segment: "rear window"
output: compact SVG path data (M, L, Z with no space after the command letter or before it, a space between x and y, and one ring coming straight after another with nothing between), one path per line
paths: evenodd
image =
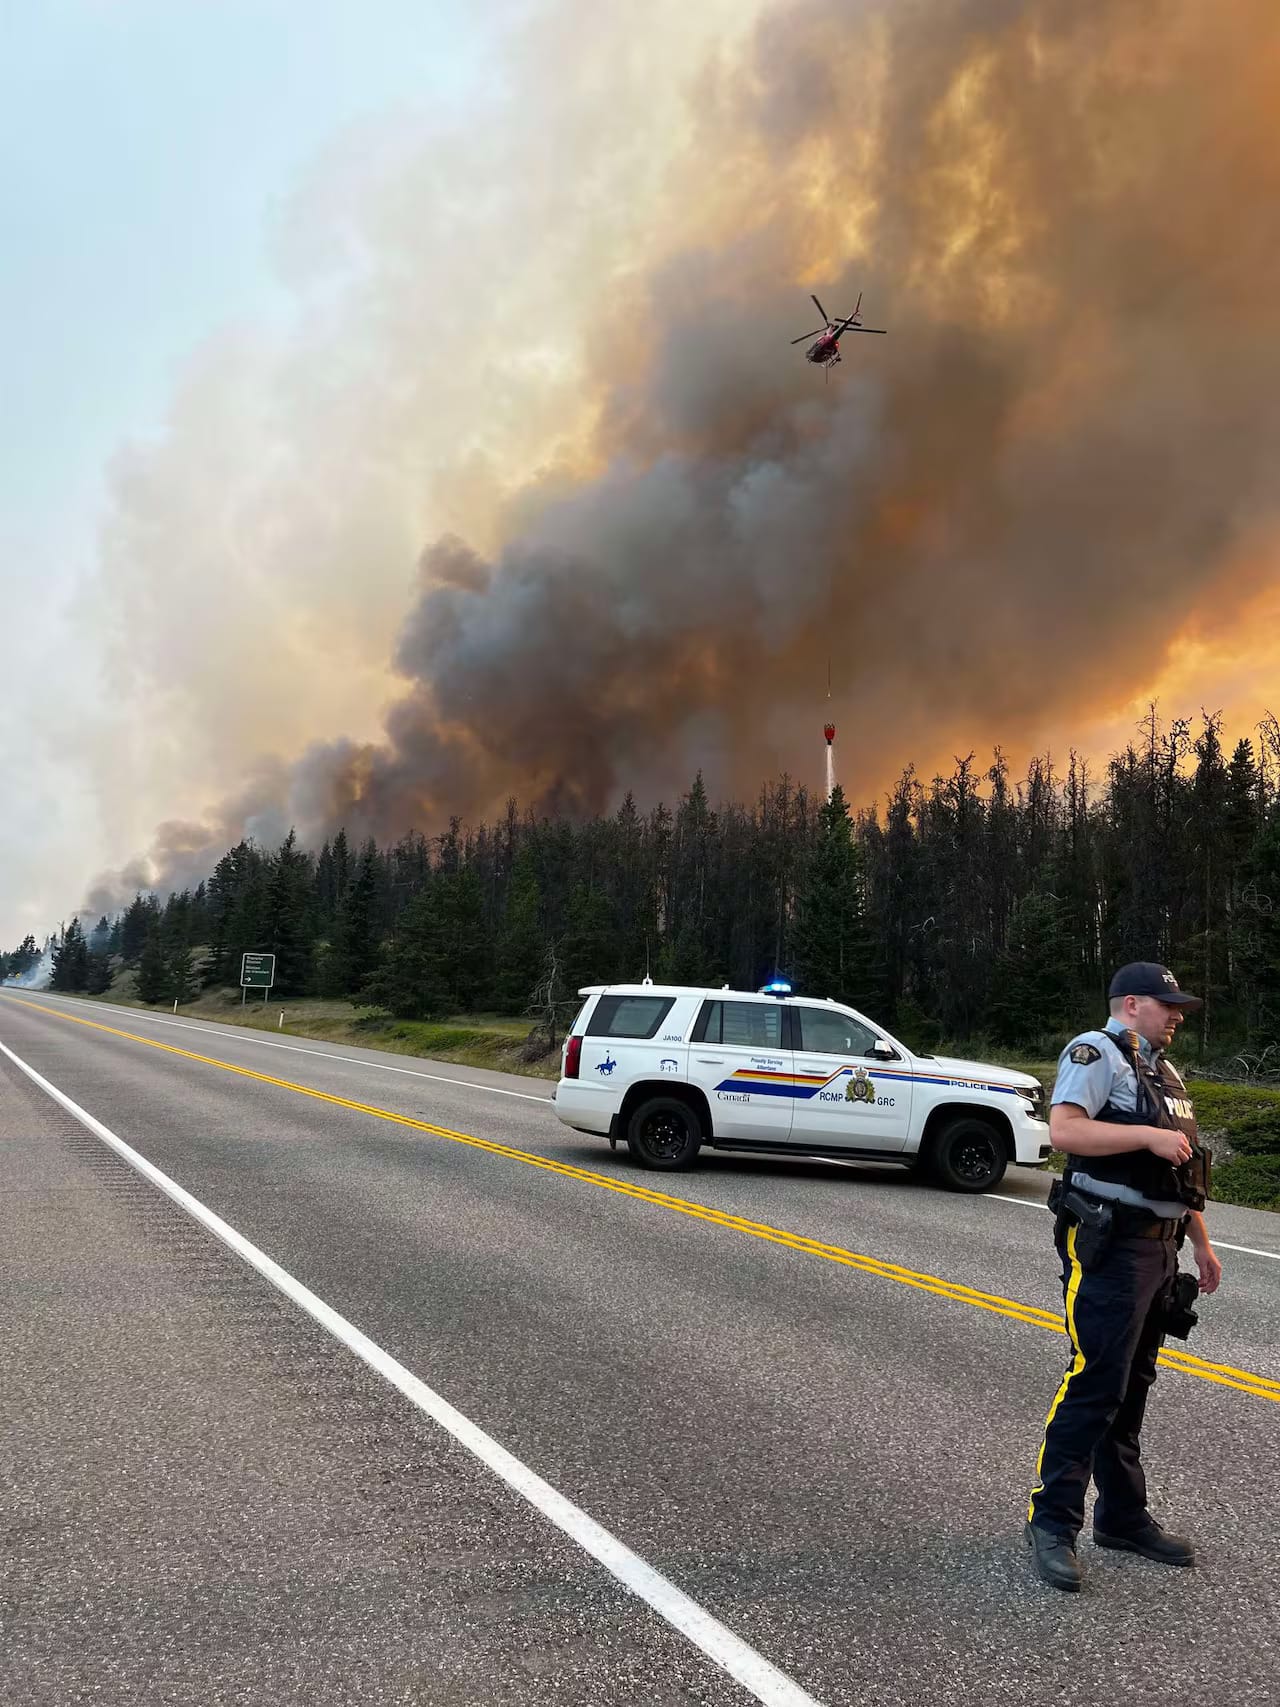
M781 1049L782 1031L782 1005L775 1003L714 1001L707 1004L704 1027L698 1041L729 1046L775 1051Z
M621 995L600 997L587 1027L587 1035L616 1038L651 1039L675 1003L673 997Z

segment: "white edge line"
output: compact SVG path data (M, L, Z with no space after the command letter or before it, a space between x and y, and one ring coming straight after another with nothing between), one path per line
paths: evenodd
M814 1698L523 1463L290 1274L21 1059L1 1042L0 1051L27 1077L126 1162L440 1426L594 1559L767 1707L822 1707Z
M182 1030L194 1030L217 1036L231 1042L239 1041L241 1032L251 1033L242 1040L262 1046L350 1064L371 1067L381 1070L485 1092L555 1106L553 1097L519 1092L453 1077L403 1068L386 1063L302 1047L252 1035L253 1028L229 1026L223 1027L173 1019L118 1005L84 1002L96 1011L124 1014L142 1020ZM60 995L59 1000L74 1002L75 998ZM48 994L40 990L29 994Z
M1212 1242L1215 1249L1223 1249L1280 1261L1280 1253L1230 1243L1214 1238ZM988 1192L986 1195L999 1201L1017 1204L1033 1208L1045 1209L1046 1205L1038 1200L1018 1198Z
M553 1097L519 1092L444 1075L433 1074L352 1056L344 1056L250 1035L242 1040L257 1045L448 1084L482 1092L533 1101L554 1108ZM240 1032L252 1028L220 1027L195 1022L175 1020L129 1008L117 1008L109 1004L83 1003L100 1011L120 1012L138 1019L182 1030L196 1030L233 1042L240 1041ZM1242 1246L1214 1239L1215 1248L1280 1261L1280 1253ZM855 1161L827 1156L805 1155L805 1159L853 1169L876 1164L874 1157ZM983 1195L993 1200L1039 1209L1045 1208L1043 1201L989 1192ZM71 1001L75 999L63 996L60 1000ZM29 994L47 994L43 992L25 992Z

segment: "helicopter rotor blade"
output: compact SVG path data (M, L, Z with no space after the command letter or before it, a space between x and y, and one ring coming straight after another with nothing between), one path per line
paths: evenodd
M817 336L827 329L825 326L817 329L813 332L803 335L790 341L793 345L800 343Z
M828 326L831 324L830 318L817 297L811 293L811 297L823 318L824 324Z
M849 325L844 330L855 332L869 333L877 335L887 335L887 329L873 328L869 328L858 325Z

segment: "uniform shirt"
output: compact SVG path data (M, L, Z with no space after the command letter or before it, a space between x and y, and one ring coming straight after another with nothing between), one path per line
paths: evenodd
M1135 1042L1143 1060L1154 1067L1159 1054L1146 1039L1129 1031L1120 1021L1111 1018L1104 1031L1088 1031L1071 1040L1060 1056L1052 1100L1053 1105L1068 1103L1081 1107L1090 1118L1095 1118L1108 1102L1123 1113L1138 1110L1137 1073L1108 1039L1106 1033ZM1149 1198L1133 1187L1095 1179L1087 1172L1088 1157L1073 1158L1073 1182L1094 1196L1124 1203L1161 1218L1181 1220L1187 1212L1185 1203ZM1096 1058L1087 1058L1096 1051Z

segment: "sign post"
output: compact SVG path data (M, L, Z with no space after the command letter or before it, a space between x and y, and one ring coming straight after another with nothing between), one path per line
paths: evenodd
M245 1003L247 988L262 988L265 1007L269 992L274 984L275 964L276 956L272 953L243 953L241 970L242 1007Z

